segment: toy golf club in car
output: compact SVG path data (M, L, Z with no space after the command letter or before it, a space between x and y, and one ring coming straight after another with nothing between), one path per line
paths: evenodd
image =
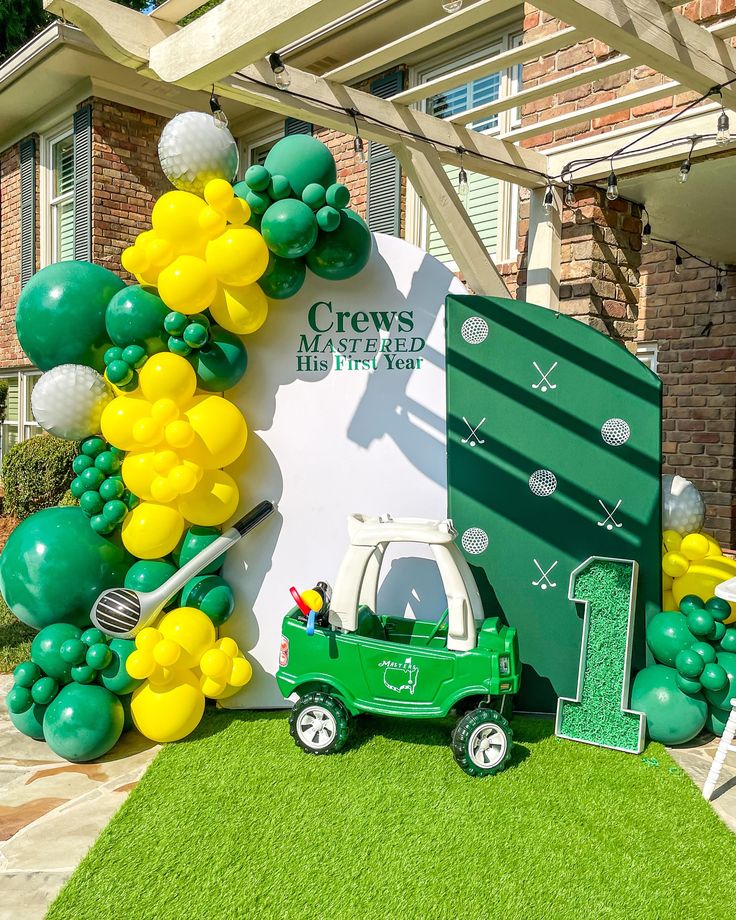
M495 617L484 617L480 598L471 570L454 541L456 533L450 521L379 518L352 515L348 523L351 544L339 570L333 592L323 581L301 595L292 588L297 605L284 617L277 682L284 696L298 695L290 716L290 731L297 745L309 753L324 754L339 751L347 740L350 716L367 713L415 719L445 717L453 708L462 713L452 734L452 751L460 767L471 776L493 775L505 767L511 754L512 734L508 721L496 710L497 701L519 689L520 669L516 631ZM448 608L437 623L375 614L380 565L389 542L410 542L430 545L443 582Z

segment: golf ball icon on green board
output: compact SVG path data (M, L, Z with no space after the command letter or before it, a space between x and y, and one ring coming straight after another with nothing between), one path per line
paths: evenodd
M448 489L450 514L461 535L460 543L478 581L485 608L517 627L525 670L519 698L521 709L554 712L558 696L575 698L581 650L583 622L581 608L566 595L571 573L591 556L636 561L639 571L633 643L633 665L644 665L644 619L659 610L660 468L660 380L615 341L574 320L524 302L475 296L450 296L447 300Z

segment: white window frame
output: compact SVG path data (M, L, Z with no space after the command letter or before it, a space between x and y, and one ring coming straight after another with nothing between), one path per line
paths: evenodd
M30 405L30 397L33 381L40 378L41 372L31 368L20 369L0 370L0 380L17 380L18 386L18 418L14 421L4 420L0 425L0 465L6 454L4 449L5 433L7 429L17 428L17 444L42 433L42 429L33 417Z
M652 370L656 375L658 372L658 343L651 341L636 342L636 357Z
M56 211L60 205L73 199L73 190L62 196L55 196L53 161L53 146L68 137L73 137L73 118L67 118L41 137L40 148L40 184L39 188L40 206L40 266L44 267L54 262L56 257L57 231L58 225L56 217Z
M518 46L522 42L523 31L516 25L493 33L461 53L457 49L442 56L433 55L431 59L410 69L409 82L411 86L417 86L433 78L461 68L486 57L497 47L499 54ZM518 221L519 191L517 186L507 182L500 182L499 199L499 224L497 253L490 253L496 263L513 262L518 254ZM406 217L406 239L426 251L429 243L429 223L427 213L411 184L407 183ZM499 113L497 126L481 133L497 136L519 126L521 120L518 107ZM503 70L501 77L500 98L506 98L518 90L522 66ZM457 272L458 268L454 261L446 263L452 271ZM424 100L415 107L425 110L428 100Z
M255 149L268 144L272 145L285 136L282 121L281 130L275 129L261 135L257 135L248 139L241 139L240 146L240 166L241 178L252 163L252 155Z

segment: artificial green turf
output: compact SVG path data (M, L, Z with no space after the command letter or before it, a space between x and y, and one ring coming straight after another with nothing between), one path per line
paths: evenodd
M36 631L27 626L17 619L10 611L1 596L0 599L0 673L10 673L18 663L27 659L30 654L30 646Z
M496 777L477 780L464 775L454 762L448 745L450 724L362 718L356 724L352 741L342 754L315 758L295 748L283 713L209 713L192 739L163 750L51 907L46 920L254 920L384 920L532 920L726 918L733 913L728 901L736 855L735 839L660 745L651 745L642 757L554 738L550 721L515 718L516 745L511 767Z

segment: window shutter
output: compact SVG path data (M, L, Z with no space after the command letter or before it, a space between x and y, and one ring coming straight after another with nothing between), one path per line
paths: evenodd
M21 265L20 270L21 288L35 272L36 268L36 139L31 137L21 141L19 146L20 168Z
M92 261L92 214L91 210L92 194L92 110L91 105L85 105L74 113L73 123L74 143L73 157L74 169L74 259Z
M289 117L285 119L284 131L284 135L287 136L298 134L306 134L311 135L313 132L313 127L312 123Z
M380 232L400 237L401 225L401 170L398 161L389 148L379 143L371 141L369 145L367 175L367 222L371 231ZM399 70L384 75L371 82L370 92L382 98L387 98L401 91L404 87L404 71Z

